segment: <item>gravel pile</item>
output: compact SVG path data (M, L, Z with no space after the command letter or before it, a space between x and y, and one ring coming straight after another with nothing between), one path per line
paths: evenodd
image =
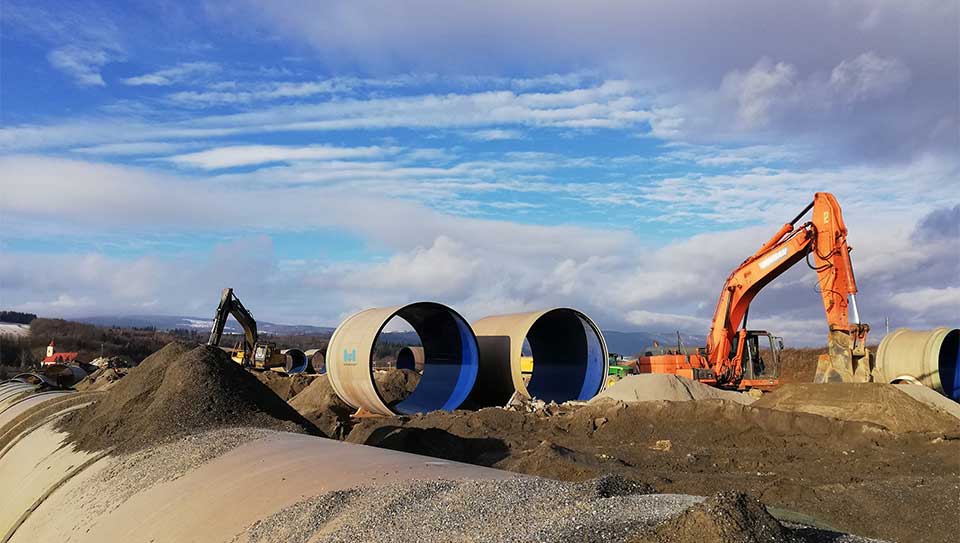
M585 543L590 542L663 543L855 543L869 540L810 528L786 527L772 517L757 500L737 493L722 493L708 500L694 496L643 493L643 488L621 478L609 476L581 483L567 483L536 478L499 481L421 481L387 486L330 492L300 502L251 526L238 540L255 543L438 542L498 542Z
M673 495L621 495L608 492L612 488L629 489L629 485L605 482L567 483L542 479L500 481L421 481L381 487L354 489L323 494L301 502L253 525L247 535L249 541L258 543L277 542L303 543L340 542L435 542L458 541L487 542L545 542L626 541L635 534L645 532L696 503L701 498Z
M68 414L60 421L59 428L69 434L68 440L80 449L91 451L113 448L119 452L130 452L190 434L218 428L243 426L265 428L302 433L320 433L317 429L269 389L237 364L222 349L206 346L192 347L181 343L171 343L149 357L112 386L90 406Z

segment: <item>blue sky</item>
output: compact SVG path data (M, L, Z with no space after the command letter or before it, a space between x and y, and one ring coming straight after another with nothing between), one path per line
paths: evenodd
M609 328L704 331L724 276L822 189L836 193L847 214L866 316L920 327L957 319L960 291L957 251L957 117L957 7L955 2L724 2L613 2L591 9L578 2L311 2L3 2L0 165L0 305L47 315L208 314L221 287L232 285L263 320L330 325L356 309L428 299L449 303L470 317L557 305L577 306ZM803 342L820 342L823 324L811 274L796 269L757 301L758 322Z

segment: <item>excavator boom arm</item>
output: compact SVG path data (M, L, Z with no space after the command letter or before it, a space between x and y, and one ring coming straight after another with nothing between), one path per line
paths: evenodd
M763 287L809 255L813 255L812 267L816 270L824 308L830 331L830 344L832 353L835 332L849 336L851 331L856 330L855 337L865 342L865 325L861 327L855 310L856 325L850 327L847 297L852 297L857 291L846 238L847 232L838 203L831 193L816 193L813 202L790 222L786 224L756 252L731 273L723 287L713 319L707 347L710 365L716 374L726 380L736 380L741 373L734 349L738 329L746 316L751 302ZM812 207L813 221L794 226Z
M258 336L256 321L235 295L232 288L225 288L222 293L221 299L215 314L208 345L215 346L219 345L228 316L232 315L241 326L244 332L244 356L248 357L252 355Z

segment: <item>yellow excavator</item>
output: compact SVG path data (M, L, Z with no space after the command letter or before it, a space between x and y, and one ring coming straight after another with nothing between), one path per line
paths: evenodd
M250 313L242 304L232 288L225 288L222 293L221 300L214 316L211 332L208 342L209 346L219 346L228 316L233 316L243 329L244 337L234 349L223 349L231 354L232 359L243 366L258 370L265 370L282 367L287 374L303 373L309 369L309 360L303 351L296 349L279 349L275 343L259 341L256 321Z

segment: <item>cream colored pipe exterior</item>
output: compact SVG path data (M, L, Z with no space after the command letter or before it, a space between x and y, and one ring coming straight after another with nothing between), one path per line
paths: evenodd
M480 369L472 398L476 407L492 405L503 405L515 391L525 397L532 397L522 375L521 360L522 350L524 342L537 322L549 314L559 312L568 312L579 318L584 325L596 334L601 351L598 356L602 357L602 368L595 394L601 392L605 386L609 366L607 346L599 327L586 315L574 309L568 308L551 308L538 311L485 317L471 324L480 344ZM537 371L537 353L534 351L534 375Z
M433 302L419 302L402 306L368 309L349 316L339 325L332 336L327 349L327 372L331 385L338 396L350 405L376 414L391 415L442 409L450 410L458 408L470 393L476 377L478 361L477 341L468 323L451 308ZM388 406L376 388L373 376L372 355L376 340L383 327L395 316L401 317L411 325L419 336L424 347L425 361L423 374L417 387L407 399L393 406Z
M943 380L952 380L953 376L941 375L941 371L956 371L957 357L956 335L960 334L960 329L941 327L927 331L916 331L904 328L897 329L883 338L877 352L875 375L877 381L888 382L906 381L922 384L950 397L952 391L945 390ZM941 369L941 357L945 357L945 366ZM951 348L953 352L943 352ZM951 356L953 364L948 363Z
M332 491L429 479L464 480L501 480L523 477L506 472L400 452L291 433L251 430L258 433L254 439L188 469L177 478L161 477L155 482L142 482L137 470L152 458L166 467L168 458L177 458L179 448L206 439L202 433L183 442L156 446L137 454L135 464L127 457L116 457L103 452L82 452L63 442L66 436L55 429L56 417L43 412L42 423L19 434L0 454L0 541L14 543L61 541L100 543L245 541L251 525L309 497ZM2 411L0 421L0 434L9 430L9 413ZM39 411L51 398L33 407Z
M334 331L327 348L327 373L331 386L339 397L354 408L362 407L370 412L385 415L394 415L393 411L386 405L376 389L372 375L371 358L377 336L390 319L400 310L402 306L368 309L349 316Z

